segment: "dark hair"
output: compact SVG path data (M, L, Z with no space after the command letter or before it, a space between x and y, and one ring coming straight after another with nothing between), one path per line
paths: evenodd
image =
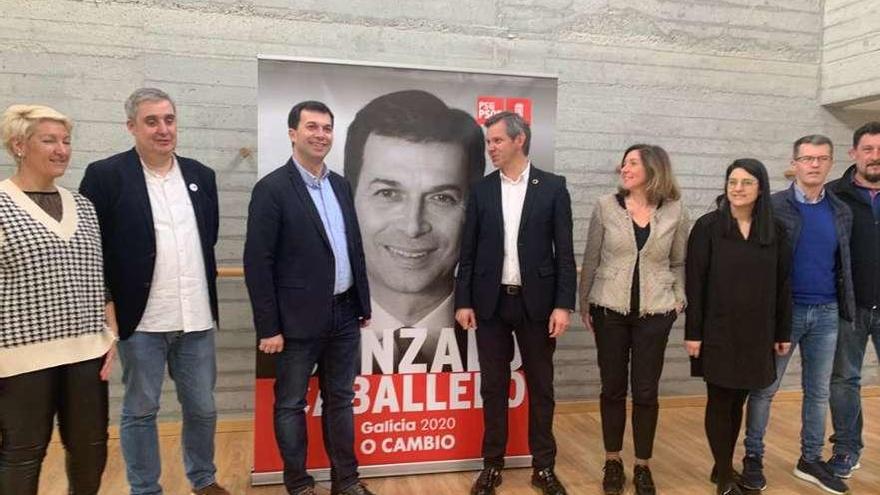
M814 134L805 136L804 136L795 141L793 145L792 157L796 159L799 153L799 147L804 144L809 144L819 146L828 145L833 155L833 143L828 137L818 134Z
M307 100L294 105L288 115L288 125L289 129L296 129L300 121L302 111L304 110L327 114L331 117L331 125L334 120L334 115L327 105L321 102L312 100Z
M853 137L853 148L857 148L862 137L867 134L870 135L875 135L880 134L880 121L871 121L866 123L860 127L854 132Z
M496 114L487 119L484 124L487 129L501 121L504 121L506 125L506 133L510 139L514 139L520 134L524 134L525 138L523 146L523 154L529 155L531 136L531 132L529 124L518 114L513 112L505 111Z
M356 191L363 162L363 155L366 142L371 134L402 139L415 143L439 142L460 144L464 150L465 163L460 164L468 167L468 184L474 183L483 177L485 168L485 144L482 130L473 118L464 111L448 107L444 102L432 94L421 90L405 90L382 95L372 100L357 113L347 132L344 156L344 174Z
M627 155L633 151L638 151L646 172L646 195L650 204L657 205L664 201L672 201L681 199L680 191L672 171L671 162L667 153L662 147L648 144L636 144L629 147L624 153L621 162L617 169L619 172ZM621 187L618 192L624 196L630 193Z
M752 224L751 228L758 243L762 245L770 245L775 239L775 223L771 205L769 180L767 170L763 163L756 159L748 158L740 158L729 165L725 173L724 192L715 200L722 219L725 234L729 234L738 228L733 218L727 196L727 182L732 172L736 169L742 169L758 180L759 192L756 203L752 211Z

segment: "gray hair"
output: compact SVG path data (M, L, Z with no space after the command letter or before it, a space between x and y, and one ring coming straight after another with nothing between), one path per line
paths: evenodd
M138 108L141 103L147 101L169 101L176 114L176 107L175 103L169 95L160 89L146 87L135 90L127 99L125 103L125 109L127 120L132 121L136 118Z
M505 111L496 114L487 119L484 124L487 129L501 121L505 122L506 126L506 133L510 139L515 139L519 134L524 134L525 138L523 146L523 153L528 156L529 152L531 137L531 132L529 124L518 114L513 112Z

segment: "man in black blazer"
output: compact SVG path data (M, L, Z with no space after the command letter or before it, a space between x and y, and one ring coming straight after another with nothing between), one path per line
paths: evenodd
M166 365L175 384L182 410L184 465L194 495L223 495L229 493L217 484L214 451L216 412L213 393L216 378L215 331L218 316L214 246L217 240L219 223L217 190L214 171L197 161L176 155L177 119L175 103L165 92L152 88L141 88L132 93L126 102L127 126L135 141L135 148L88 165L79 191L93 202L101 226L107 295L112 300L119 329L119 347L125 391L120 422L120 439L132 494L161 494L159 449L156 420Z
M521 354L529 395L529 443L534 468L532 483L546 494L558 495L567 493L554 472L556 446L552 431L554 405L553 378L553 356L557 338L565 332L575 306L576 274L572 243L572 220L570 200L563 177L536 169L528 159L531 132L527 123L516 113L501 112L486 121L488 151L497 171L490 174L475 186L468 202L455 291L456 320L463 328L475 330L480 367L485 429L482 450L484 468L472 487L471 495L490 495L501 482L508 431L508 396L515 335Z
M368 495L372 493L359 481L354 449L353 390L357 368L361 329L369 324L371 309L365 262L359 226L348 181L326 167L324 160L332 145L334 120L331 110L321 102L305 101L294 106L288 116L289 137L293 148L292 159L263 178L254 187L250 204L244 258L245 278L251 301L260 350L266 353L280 353L276 366L274 417L275 435L284 464L284 483L290 494L314 495L314 480L306 471L306 396L309 378L316 364L323 406L322 427L325 448L331 463L331 490L334 495Z

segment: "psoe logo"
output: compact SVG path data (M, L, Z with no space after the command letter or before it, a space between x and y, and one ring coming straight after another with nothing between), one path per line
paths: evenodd
M479 125L483 125L487 119L500 112L504 111L505 107L505 97L485 96L478 96L477 101L477 114L476 119Z
M478 124L483 125L487 119L498 113L504 111L508 111L519 114L527 123L531 124L532 110L532 101L528 98L509 97L493 96L478 96L477 101L477 119Z

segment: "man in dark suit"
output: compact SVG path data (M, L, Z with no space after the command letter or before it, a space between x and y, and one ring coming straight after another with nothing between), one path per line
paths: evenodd
M305 101L294 106L288 116L289 137L293 148L292 159L260 180L254 187L250 205L244 258L245 278L251 301L260 350L266 353L280 353L276 366L274 417L275 435L284 464L284 483L290 494L314 495L314 480L306 471L306 396L309 378L316 364L323 406L322 429L325 448L331 463L331 492L335 495L371 495L370 491L359 481L354 446L354 428L352 404L361 329L370 323L370 299L361 236L350 187L344 178L329 170L323 161L332 146L334 118L330 109L321 102Z
M217 240L219 223L217 190L214 171L197 161L175 155L177 132L176 106L167 94L155 88L140 88L126 100L127 126L135 141L135 148L88 165L79 191L93 202L101 225L106 284L119 326L119 347L125 391L120 422L120 440L132 494L161 494L159 449L156 420L166 364L176 387L182 410L184 465L194 495L229 495L216 481L214 459L216 412L213 393L216 379L215 330L218 319L214 246Z
M508 431L508 396L515 335L520 348L529 395L529 443L534 468L532 483L545 494L564 495L566 491L554 472L556 446L552 431L554 405L553 378L553 356L557 338L565 332L575 306L576 272L573 254L571 205L564 178L541 170L531 165L528 156L531 133L528 125L517 113L501 112L486 121L488 151L497 171L490 174L475 186L467 206L455 292L456 320L462 327L476 331L484 413L483 468L472 488L471 495L490 495L501 482Z

